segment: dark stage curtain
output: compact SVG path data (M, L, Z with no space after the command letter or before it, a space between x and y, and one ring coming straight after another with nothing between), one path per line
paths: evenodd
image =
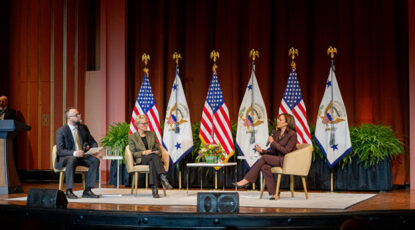
M326 53L329 45L337 47L339 53L335 59L337 77L351 126L363 123L381 123L392 126L404 143L407 152L409 130L408 51L408 25L407 1L380 0L287 0L275 1L207 0L189 1L169 0L140 1L130 0L128 4L128 103L127 120L129 120L143 77L141 56L144 52L150 54L150 80L162 121L163 121L175 72L175 64L172 59L172 53L177 52L182 53L183 59L180 63L181 76L190 110L192 123L200 121L203 106L212 74L212 62L209 58L210 52L215 49L220 52L218 75L225 99L229 109L231 120L235 121L247 82L250 76L250 67L249 50L253 48L259 50L260 56L256 63L256 74L267 109L269 118L276 117L289 73L291 60L287 52L292 46L298 49L300 55L296 58L298 77L309 120L314 123L323 94L328 76L330 61ZM392 163L394 184L403 184L407 182L409 157L407 153Z

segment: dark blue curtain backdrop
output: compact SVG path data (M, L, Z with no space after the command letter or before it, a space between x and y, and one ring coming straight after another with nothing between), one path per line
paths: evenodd
M408 180L408 136L409 132L408 49L408 1L380 0L276 0L168 0L140 1L130 0L128 4L127 20L128 24L128 108L126 120L130 120L130 116L143 78L143 64L140 56L147 52L151 57L149 64L150 73L149 77L161 119L164 119L172 83L175 76L175 62L171 59L174 52L180 52L183 58L180 64L180 72L189 107L192 122L200 122L203 106L211 76L212 60L208 59L211 51L216 50L220 52L218 76L229 111L231 120L236 121L239 108L250 74L250 63L249 52L252 48L259 50L260 56L256 61L256 74L268 113L268 118L275 118L282 98L289 72L291 59L288 55L289 47L296 47L300 55L296 58L298 77L309 121L315 123L319 105L323 95L331 61L327 55L327 48L332 45L338 49L338 54L335 59L337 78L346 108L350 126L365 123L381 123L391 126L403 140L406 152L401 158L392 162L393 184L405 184Z

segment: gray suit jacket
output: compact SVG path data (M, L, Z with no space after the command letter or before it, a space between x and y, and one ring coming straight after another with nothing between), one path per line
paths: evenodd
M134 157L136 165L137 164L141 164L142 158L142 152L148 149L146 149L144 144L138 132L135 133L128 136L128 142L130 150ZM158 151L157 155L160 157L162 156L156 134L152 131L145 131L145 132L149 150Z

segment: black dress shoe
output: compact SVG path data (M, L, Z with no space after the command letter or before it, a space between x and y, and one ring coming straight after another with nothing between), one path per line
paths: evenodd
M161 182L166 190L172 189L173 188L169 183L165 175L166 174L160 174L160 178Z
M84 191L82 197L83 198L99 198L99 195L94 194L91 190L87 190L89 191Z
M158 190L157 186L153 186L152 189L152 194L153 198L160 198L159 193L158 195Z
M72 191L68 190L65 194L68 199L78 199L78 198Z
M275 200L275 198L276 197L272 196L268 199L271 200Z
M239 189L243 188L246 189L249 187L250 183L249 182L241 186L236 183L238 182L234 182L233 184L232 182L232 185L237 187Z

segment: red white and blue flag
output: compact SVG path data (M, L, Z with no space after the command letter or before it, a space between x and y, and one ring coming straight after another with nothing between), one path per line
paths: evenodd
M290 114L294 116L296 125L297 133L297 142L301 144L312 144L311 136L310 131L308 124L306 112L306 108L302 96L300 86L298 81L297 74L295 68L292 68L290 73L286 87L281 103L279 110L279 114L284 113Z
M232 133L230 123L229 112L224 99L220 85L218 79L217 74L214 72L208 91L202 114L199 137L203 143L208 144L221 145L227 155L226 162L234 153L234 145L232 137Z
M131 134L137 131L137 126L136 128L134 122L138 115L144 115L148 118L149 122L149 127L148 125L149 130L154 131L156 134L159 144L162 144L161 131L159 117L159 113L156 106L148 75L148 69L145 69L145 75L140 89L138 95L132 114L129 133Z

